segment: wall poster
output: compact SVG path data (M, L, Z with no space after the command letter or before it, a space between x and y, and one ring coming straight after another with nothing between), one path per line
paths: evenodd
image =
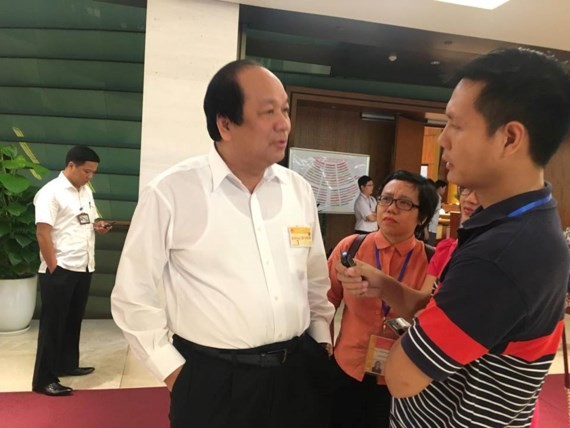
M289 153L289 168L303 176L310 184L313 190L318 207L318 213L354 214L354 202L359 193L357 181L360 176L369 174L369 155L297 148L291 147Z

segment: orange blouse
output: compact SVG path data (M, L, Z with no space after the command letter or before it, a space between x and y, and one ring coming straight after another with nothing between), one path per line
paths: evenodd
M335 358L339 366L350 376L362 382L364 375L364 365L370 336L382 334L384 319L382 312L382 304L380 299L358 297L348 294L344 296L342 285L337 279L335 267L339 260L341 252L348 250L356 235L352 235L343 239L333 251L328 260L329 273L331 282L331 288L328 292L328 299L337 309L343 300L345 304L339 335L335 344ZM395 245L390 244L380 231L367 235L356 254L355 258L376 267L375 247L380 250L380 264L384 273L397 279L404 264L408 251L413 251L401 282L415 289L420 289L425 279L428 263L424 248L424 243L412 236L407 240ZM389 311L387 318L398 317L396 313ZM385 384L383 377L378 375L378 384Z

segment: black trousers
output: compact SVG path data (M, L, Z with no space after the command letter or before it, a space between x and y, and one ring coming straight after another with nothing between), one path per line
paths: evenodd
M392 398L386 385L378 385L376 381L376 376L366 375L361 382L349 376L333 360L335 385L333 396L333 407L331 428L385 428L389 427L389 423Z
M53 382L59 382L57 373L78 367L79 363L79 345L81 325L88 297L92 273L88 272L76 272L67 270L58 266L53 273L39 274L40 294L42 303L39 328L37 352L32 384L34 388L39 388Z
M331 395L331 362L325 349L311 338L307 333L299 338L299 344L294 352L288 355L284 363L270 367L263 367L224 360L180 345L175 338L174 345L187 359L171 393L170 420L172 428L324 428L329 426Z

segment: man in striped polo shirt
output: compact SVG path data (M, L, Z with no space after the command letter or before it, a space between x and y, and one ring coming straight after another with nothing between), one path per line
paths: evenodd
M534 51L508 48L478 58L460 70L455 88L446 110L448 122L440 138L449 181L476 191L482 206L460 229L458 247L443 274L442 285L432 297L405 288L367 264L348 269L338 266L339 276L347 292L384 299L397 312L412 318L418 309L426 308L416 316L411 329L392 347L385 368L387 385L394 397L391 419L391 427L529 427L537 398L560 341L563 323L567 276L570 262L550 184L544 182L544 167L568 134L570 119L570 82L568 70L552 58Z

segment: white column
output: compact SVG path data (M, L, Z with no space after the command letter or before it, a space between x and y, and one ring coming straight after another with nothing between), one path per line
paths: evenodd
M208 135L202 105L206 87L214 73L225 64L237 58L239 5L215 0L149 0L147 8L141 152L140 189L158 174L179 161L190 156L207 152L213 143Z

